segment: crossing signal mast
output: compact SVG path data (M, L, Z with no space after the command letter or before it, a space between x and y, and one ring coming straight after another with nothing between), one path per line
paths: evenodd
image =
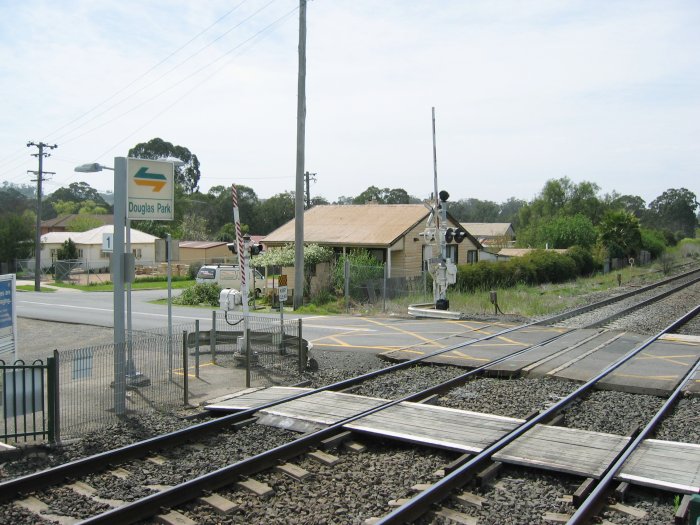
M447 204L450 194L444 190L438 192L435 125L435 110L433 106L432 114L433 149L434 165L434 188L433 199L425 204L431 212L427 221L425 231L421 234L425 247L425 260L428 270L432 277L435 310L449 310L449 301L446 296L448 285L456 283L457 267L448 256L447 245L453 242L461 243L468 234L462 227L456 228L449 227L447 216ZM436 257L433 257L433 248L437 249Z

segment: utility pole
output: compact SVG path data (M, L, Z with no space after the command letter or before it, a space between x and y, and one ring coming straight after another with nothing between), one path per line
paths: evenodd
M303 305L304 267L304 195L305 131L306 101L305 88L306 66L306 8L307 0L300 0L299 33L298 56L299 54L298 75L297 133L295 216L295 273L293 306L295 310Z
M315 182L316 182L316 173L309 173L308 170L305 174L306 188L306 209L310 209L311 205L310 188L310 179Z
M43 148L53 149L57 148L57 144L51 145L42 142L36 143L32 142L28 142L26 147L37 147L39 152L31 155L38 158L38 169L36 183L37 181L37 200L35 246L35 291L40 291L41 275L40 252L41 252L40 239L41 235L40 231L41 227L41 208L43 173L43 158L50 156L50 153L45 153Z

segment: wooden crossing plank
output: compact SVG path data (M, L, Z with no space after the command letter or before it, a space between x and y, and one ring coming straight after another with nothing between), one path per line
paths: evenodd
M385 404L387 400L336 392L325 391L285 403L259 411L263 415L269 415L311 422L324 425L330 425L364 411Z
M575 429L542 425L536 425L518 439L495 454L492 459L502 462L528 466L534 466L539 468L599 479L625 445L630 441L629 437Z
M649 439L643 441L627 460L618 474L616 478L633 484L677 492L688 493L695 493L700 492L700 445L687 443Z
M288 397L312 390L311 388L288 387L271 387L267 388L250 388L216 400L205 406L206 410L215 410L219 411L224 410L231 411L246 410Z
M367 416L343 426L350 430L389 437L408 442L429 445L450 450L475 453L480 452L484 448L524 422L524 420L417 403L402 402L379 413Z

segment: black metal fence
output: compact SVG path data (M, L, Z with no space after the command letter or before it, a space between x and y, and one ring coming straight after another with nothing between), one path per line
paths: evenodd
M46 364L40 360L35 361L31 364L26 364L21 359L9 365L0 359L0 402L2 406L3 422L0 434L0 441L27 442L47 439L52 442L55 438L55 432L57 425L55 418L55 399L56 387L55 383L56 365L54 358L49 358Z
M174 326L171 331L166 328L128 334L123 349L111 344L56 351L46 364L40 361L27 366L21 360L10 366L0 360L0 399L4 425L0 438L4 441L37 440L57 441L77 437L91 430L103 429L117 422L121 415L141 414L159 411L171 412L188 403L189 382L199 378L199 359L209 353L210 364L220 369L231 368L230 385L232 391L238 387L279 385L297 382L308 361L308 346L301 336L302 328L301 320L285 320L272 316L248 315L247 329L241 313L212 312L212 330L199 331L197 323ZM115 379L126 362L126 388L123 414L116 414L115 407L121 406L115 394Z
M58 429L56 440L74 437L86 431L102 428L117 421L119 414L115 413L114 407L119 405L115 399L114 381L118 368L114 343L77 349L55 351L54 355L57 365L57 387L60 393L57 399L56 415ZM171 410L183 404L184 374L181 353L184 330L194 328L190 324L174 328L171 336L166 329L149 332L133 332L130 337L127 335L124 351L126 355L126 385L125 404L126 414L144 413Z
M246 374L245 379L246 387L280 385L296 381L307 365L308 355L308 346L302 337L302 319L290 320L283 320L275 316L248 315L247 334L244 315L239 312L215 312L212 322L215 335L216 364L245 369Z

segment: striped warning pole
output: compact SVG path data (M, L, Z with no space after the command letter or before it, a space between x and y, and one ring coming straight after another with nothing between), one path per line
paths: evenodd
M237 187L232 183L232 202L236 237L236 241L239 263L239 267L241 274L241 293L247 292L246 273L246 258L244 240L241 231L238 203Z
M249 315L248 300L247 271L247 255L243 237L241 233L240 219L239 214L237 189L234 183L232 185L232 202L234 219L236 236L236 244L238 248L239 267L241 279L242 309L243 309L244 325L243 341L246 354L250 353L247 339L249 324L248 313ZM249 355L247 355L246 363L246 387L250 387L250 362Z

